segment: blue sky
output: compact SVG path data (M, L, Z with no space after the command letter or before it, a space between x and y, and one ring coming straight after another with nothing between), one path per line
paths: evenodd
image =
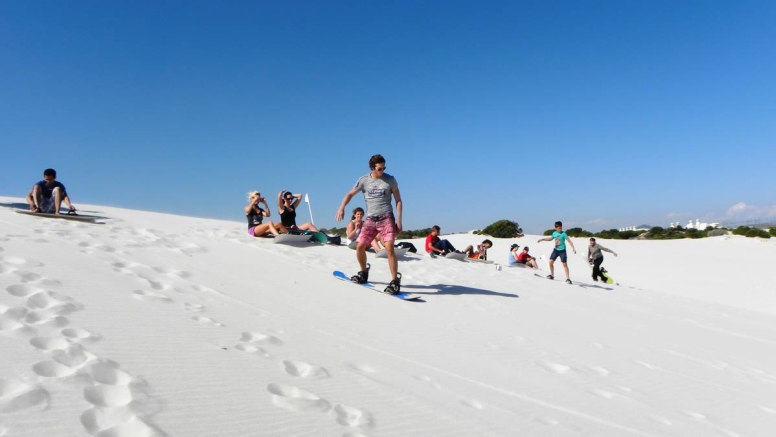
M776 2L760 1L363 2L175 1L0 1L0 195L23 197L47 166L56 168L76 204L87 203L242 221L246 192L256 188L273 200L280 189L309 193L315 222L322 227L335 226L334 215L343 195L367 169L369 156L382 153L403 194L405 229L440 225L445 233L481 228L501 218L519 222L526 232L543 232L556 220L593 231L645 223L665 226L674 221L723 221L776 216L776 43ZM364 204L359 195L347 209Z

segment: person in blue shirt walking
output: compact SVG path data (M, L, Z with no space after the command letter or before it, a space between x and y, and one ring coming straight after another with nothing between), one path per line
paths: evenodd
M538 242L547 241L554 241L554 248L549 261L550 274L546 277L549 279L554 279L554 262L556 258L560 257L566 276L566 283L570 284L572 283L569 276L569 270L567 264L566 243L567 241L576 255L576 250L573 243L562 229L562 221L555 221L555 231L553 231L552 235L538 240Z

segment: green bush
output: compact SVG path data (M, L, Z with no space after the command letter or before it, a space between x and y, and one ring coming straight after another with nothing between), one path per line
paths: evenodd
M432 228L424 228L426 229L410 230L403 230L397 235L396 239L412 239L416 238L425 237L431 233Z
M746 226L739 226L731 232L736 235L740 235L748 237L770 238L771 234L763 229L754 228Z
M752 238L756 237L768 239L772 236L768 233L768 232L763 229L751 228L750 230L746 232L746 237L752 237Z
M482 230L481 234L488 235L498 238L514 238L522 235L518 223L508 220L499 220L486 227Z
M590 237L594 234L590 232L585 230L579 227L577 227L566 230L566 234L571 237Z
M769 234L772 236L776 237L776 228L770 228L769 230Z
M554 230L555 229L550 229L545 231L544 230L543 236L551 236L553 234Z

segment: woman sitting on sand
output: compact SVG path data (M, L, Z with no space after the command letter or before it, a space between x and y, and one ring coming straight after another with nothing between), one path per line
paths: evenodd
M365 213L361 207L358 207L353 210L353 214L350 221L347 226L346 231L347 236L350 241L348 246L352 249L356 249L357 244L357 240L364 222L363 217ZM378 234L371 244L372 248L378 253L382 249L379 232Z
M247 194L249 203L245 208L245 212L248 223L248 233L255 237L264 237L271 234L277 236L281 231L285 233L287 232L286 228L281 225L278 229L271 221L263 224L263 218L271 215L266 199L262 197L258 191L252 191ZM259 203L263 204L266 209L260 208Z
M466 258L483 260L487 260L487 250L491 248L492 244L491 240L487 239L477 246L476 251L472 245L467 246L463 252L468 256Z
M296 194L283 190L281 190L278 195L278 211L281 221L274 224L276 227L280 228L281 226L291 230L305 230L315 232L319 232L319 230L310 222L297 226L296 221L296 208L301 201L302 196L301 193Z

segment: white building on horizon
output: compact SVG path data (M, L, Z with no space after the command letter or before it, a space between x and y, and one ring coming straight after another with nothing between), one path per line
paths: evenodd
M694 224L692 220L689 220L687 225L684 226L685 229L693 229L704 230L708 227L719 228L721 224L717 223L702 223L697 218ZM674 228L680 226L680 222L672 223L670 224L670 228Z
M651 228L645 225L640 225L642 226L631 226L620 228L618 230L619 232L630 231L647 231Z

